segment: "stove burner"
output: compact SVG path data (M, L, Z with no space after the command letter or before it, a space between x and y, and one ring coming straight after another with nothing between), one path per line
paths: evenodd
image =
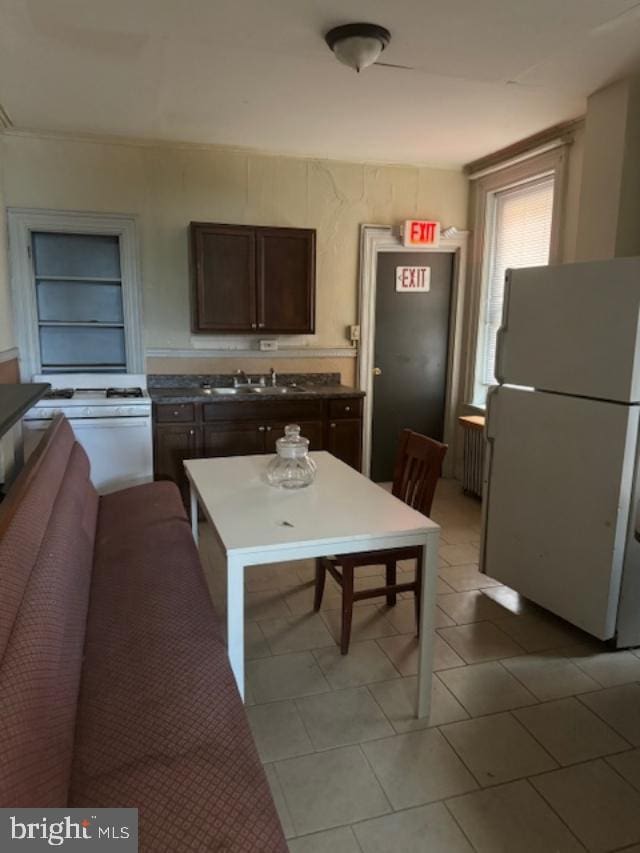
M106 398L141 398L143 395L142 389L138 387L124 388L114 388L106 388Z
M61 389L52 389L48 391L43 395L43 399L71 399L74 394L74 389L68 388L63 388Z

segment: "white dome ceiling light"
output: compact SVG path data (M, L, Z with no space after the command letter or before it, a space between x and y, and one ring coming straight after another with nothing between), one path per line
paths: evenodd
M374 24L364 23L354 23L332 28L325 36L325 41L340 62L356 70L357 72L375 63L389 43L391 36L390 32L383 27Z

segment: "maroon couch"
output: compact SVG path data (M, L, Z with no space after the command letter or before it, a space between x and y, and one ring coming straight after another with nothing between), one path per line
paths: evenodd
M283 834L231 672L221 634L177 488L171 483L154 483L99 497L90 482L88 460L64 418L57 418L0 506L0 807L138 807L141 851L287 851Z

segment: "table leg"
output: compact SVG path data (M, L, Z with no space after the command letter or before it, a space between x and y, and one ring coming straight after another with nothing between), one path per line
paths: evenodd
M227 560L227 637L228 655L231 666L241 698L244 700L244 567L239 560L228 555Z
M199 543L198 516L198 503L197 494L195 489L193 483L190 483L190 503L191 527L194 540L197 547Z
M432 676L435 636L435 615L438 567L438 555L439 529L429 533L423 548L421 607L417 693L417 718L428 718L430 713Z

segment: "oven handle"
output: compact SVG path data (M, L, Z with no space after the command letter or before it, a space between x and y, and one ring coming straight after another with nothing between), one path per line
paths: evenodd
M68 418L70 425L74 428L92 427L109 428L143 428L148 429L151 425L151 415L142 415L140 416L118 417L90 418ZM24 419L23 426L28 429L37 430L46 430L51 423L51 419Z

